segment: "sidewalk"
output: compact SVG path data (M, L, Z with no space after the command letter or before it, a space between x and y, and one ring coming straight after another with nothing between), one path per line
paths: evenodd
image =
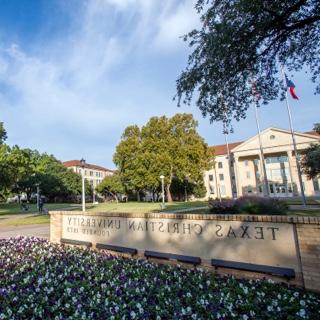
M164 211L160 213L185 213L197 211L201 210L205 210L209 208L208 206L204 206L200 207L187 208L181 209L175 209L177 210L173 209L168 211Z
M33 224L35 225L7 226L0 226L0 239L13 237L20 236L32 236L49 239L50 237L50 225L48 224Z

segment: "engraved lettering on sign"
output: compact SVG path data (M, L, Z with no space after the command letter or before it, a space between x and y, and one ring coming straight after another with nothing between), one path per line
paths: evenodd
M106 214L63 214L62 238L91 242L94 245L98 243L102 243L119 246L136 248L138 251L149 250L194 256L198 256L205 261L213 258L276 266L293 267L298 271L300 267L297 258L293 228L292 224L286 223L239 221L229 221L210 219L190 219L186 217L182 219L170 219L166 216L158 215L154 217L135 217L131 216L119 217Z

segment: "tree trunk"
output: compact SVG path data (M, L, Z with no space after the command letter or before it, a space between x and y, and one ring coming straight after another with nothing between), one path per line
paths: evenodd
M140 192L138 190L137 195L137 201L140 202L141 201L140 196Z
M167 202L172 202L172 198L171 194L170 189L171 184L167 184L166 187L167 198Z

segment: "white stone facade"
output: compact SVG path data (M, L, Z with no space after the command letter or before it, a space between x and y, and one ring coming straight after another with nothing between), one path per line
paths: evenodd
M86 163L84 169L84 178L89 182L94 190L97 186L106 176L115 174L114 173L114 171L105 168L100 166ZM83 168L82 168L79 160L69 160L71 161L67 161L63 162L64 165L75 172L81 175L82 173Z
M212 148L215 153L215 159L214 168L204 173L204 180L207 191L207 198L227 198L238 197L244 195L255 195L264 196L264 186L263 171L260 162L260 153L258 136L255 136L245 141L236 143L229 144L230 156L229 162L226 145L214 146ZM295 197L301 194L298 177L296 161L293 148L291 132L287 130L275 128L269 128L261 132L261 137L267 175L268 190L271 197ZM314 143L320 143L320 136L315 132L301 133L295 132L295 137L298 153L304 150ZM302 174L305 196L320 196L319 185L320 187L320 179L311 180Z

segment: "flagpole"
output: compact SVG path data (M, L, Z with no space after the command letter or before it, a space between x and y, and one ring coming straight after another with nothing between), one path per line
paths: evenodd
M285 78L284 69L282 65L281 67L282 75L284 84L286 88L285 94L287 111L288 113L289 122L293 145L295 157L296 159L296 163L298 175L300 188L303 205L304 206L306 206L306 200L303 186L302 177L299 159L297 151L296 144L293 127L292 120L291 111L288 98L286 81Z
M261 133L259 121L258 116L257 103L258 103L257 99L254 100L256 100L254 104L255 113L255 117L258 134L259 145L260 153L260 158L261 166L260 170L263 172L264 188L264 195L267 197L269 197L269 187L268 183L264 157L262 143L261 137Z
M228 132L227 127L226 121L224 121L223 124L224 130L223 128L224 133L225 141L227 149L228 165L230 180L231 190L232 198L235 198L233 188L234 186L232 177L231 164L230 152L229 145L227 137ZM226 115L225 116L226 118Z

